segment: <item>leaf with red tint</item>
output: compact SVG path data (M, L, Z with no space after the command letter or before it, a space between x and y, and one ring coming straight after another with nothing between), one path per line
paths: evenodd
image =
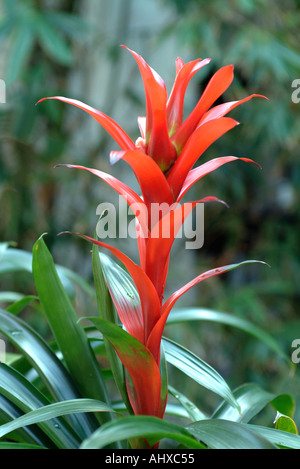
M124 46L122 46L126 49L133 55L138 65L142 78L144 84L146 100L146 137L147 153L153 158L163 171L168 169L177 156L175 148L171 142L168 133L166 109L167 101L167 92L165 84L161 77L150 67L140 55Z
M222 117L222 118L209 121L195 130L186 144L180 156L171 169L167 179L173 192L175 200L176 200L180 192L189 172L198 159L207 148L219 138L238 124L238 122L228 117Z
M236 101L229 102L218 105L212 108L207 112L204 115L200 121L198 125L199 126L210 120L222 117L224 116L236 107L250 100L255 97L261 97L259 98L269 99L265 97L265 96L257 94L253 94L249 96L240 100Z
M113 246L108 245L88 236L79 233L63 232L76 235L92 243L107 249L119 259L125 266L132 278L139 295L141 303L141 316L136 317L129 313L128 315L128 309L123 310L120 305L115 303L116 308L119 308L118 313L123 324L129 333L135 337L136 339L145 344L152 329L160 316L160 304L157 293L151 281L142 269L122 252Z
M169 96L167 104L167 123L170 137L174 134L178 128L182 124L183 114L183 108L185 92L188 85L191 79L197 71L210 62L211 59L207 59L203 60L199 59L184 64L177 59L176 64L176 69L177 71L173 87Z
M247 158L240 158L232 156L227 156L225 157L221 157L213 159L203 164L198 167L191 170L188 174L182 188L177 200L179 202L192 185L201 178L217 169L221 166L229 162L237 160L241 160L247 162L252 163L261 168L259 164L252 160Z
M165 176L161 170L151 157L143 152L138 150L130 151L112 152L110 154L110 159L112 164L121 159L125 161L130 165L136 176L142 192L144 201L149 209L151 203L164 203L172 204L174 201L170 187Z
M195 129L204 114L213 104L227 89L230 85L233 79L233 67L231 64L220 69L212 76L201 97L196 106L171 139L175 145L178 154L180 153L189 137Z
M71 104L83 110L89 114L100 123L103 127L113 138L123 150L134 149L135 147L134 143L121 127L112 119L106 115L90 106L77 100L59 96L49 97L39 100L37 104L43 101L52 99L61 101L66 103Z
M119 327L109 322L99 318L88 318L112 344L124 366L128 372L131 378L134 388L134 392L129 385L127 388L132 407L134 411L135 415L153 415L158 417L162 417L161 404L161 378L158 366L149 350L137 340Z
M143 201L134 191L121 181L113 176L102 171L91 168L85 167L80 165L66 164L60 164L55 166L57 167L64 166L73 169L82 169L87 171L95 175L106 182L110 186L119 194L125 199L128 204L132 209L139 221L140 226L145 237L149 236L148 235L148 230L147 209Z
M248 260L240 263L228 265L216 268L208 271L198 276L184 286L179 289L169 297L169 299L163 304L161 316L158 322L157 322L150 335L147 344L147 346L154 356L158 353L163 332L168 316L171 310L179 298L192 288L192 287L205 280L212 277L232 270L246 264L255 263L260 263L265 265L269 265L264 262L255 260Z

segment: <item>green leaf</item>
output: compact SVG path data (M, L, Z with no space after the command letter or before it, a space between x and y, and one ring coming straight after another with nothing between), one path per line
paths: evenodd
M203 420L190 424L185 428L197 438L206 444L210 449L275 449L275 447L267 438L252 431L252 427L229 421L215 419L213 420Z
M164 347L165 347L166 358L168 362L180 370L196 382L225 399L228 403L240 412L240 406L229 387L222 377L220 376L218 372L191 352L180 345L166 338L163 338Z
M226 403L223 403L215 412L212 416L212 418L228 420L236 422L240 422L247 423L274 399L275 395L262 389L257 384L247 383L236 389L233 393L239 404L241 409L240 413L238 412Z
M36 426L32 426L28 427L22 428L12 432L8 435L8 439L15 441L25 442L30 444L46 446L47 447L54 447L50 439ZM5 397L0 394L0 426L12 420L15 420L23 414L17 406L16 406Z
M7 311L15 315L17 315L27 306L32 302L39 299L37 297L33 295L27 295L17 301L14 302L14 303L7 307Z
M127 388L135 397L135 404L139 413L141 409L147 415L151 415L155 412L158 412L161 401L161 378L158 366L152 354L144 345L122 328L103 319L95 317L89 317L89 319L103 335L111 342L123 363L132 381L132 388L130 384L130 380L127 381Z
M47 11L47 19L50 24L55 28L59 29L68 36L73 37L77 40L83 39L85 37L84 35L92 30L91 24L85 19L83 17L61 11Z
M8 442L0 442L0 449L9 449L7 450L25 449L31 450L38 449L47 449L41 446L30 444L19 442L20 443Z
M34 37L32 29L30 28L28 24L25 23L16 29L16 33L13 38L12 47L11 45L7 71L6 80L9 85L18 78L23 70L28 59L32 51L34 44Z
M182 308L180 309L173 309L170 314L167 321L167 325L193 321L203 321L214 322L230 326L239 329L261 341L285 360L290 362L290 357L285 354L271 335L244 319L225 313L203 308Z
M253 432L269 440L273 444L280 447L284 447L292 449L300 449L300 436L290 433L272 428L269 428L255 425L247 424L239 424L249 429Z
M291 395L287 394L283 394L276 397L272 400L271 404L275 409L277 411L292 418L294 414L296 406L294 398Z
M3 253L2 257L0 260L0 274L3 274L15 272L25 272L32 273L32 253L20 249L12 248L7 248ZM75 299L75 290L73 284L70 280L71 277L73 277L71 272L67 269L60 266L56 266L57 272L63 285L71 299Z
M169 389L170 394L174 397L179 401L186 412L188 417L194 421L198 421L203 419L207 419L208 417L200 411L196 405L189 399L184 395L178 391L173 387L169 385L168 389Z
M1 242L0 245L0 263L1 261L1 260L5 251L8 247L11 244L8 242Z
M73 61L73 56L70 47L67 42L63 37L58 31L56 27L55 29L48 21L46 15L39 15L38 19L36 22L36 30L39 41L45 53L49 55L54 61L66 66L70 66Z
M99 317L108 321L116 325L118 319L115 313L111 297L105 281L104 274L103 274L101 258L99 254L99 250L97 245L93 245L92 250L92 260L93 270ZM107 355L109 361L116 385L129 412L133 413L127 393L124 370L123 365L112 344L104 337L104 342ZM108 276L111 271L111 265L108 261L106 255L103 260L107 263L106 272Z
M22 320L5 311L0 309L0 331L27 359L40 376L53 397L57 400L65 400L78 398L80 395L71 377L46 342L28 325ZM71 417L71 422L74 428L83 439L95 429L95 422L89 417L82 416L78 417Z
M102 402L91 399L75 399L71 400L50 404L38 409L31 411L24 415L0 427L0 438L1 438L12 431L26 426L43 422L62 416L79 413L92 412L113 412L113 408Z
M164 438L168 438L183 444L192 449L201 449L205 448L201 443L194 439L189 431L182 427L162 420L155 417L143 416L132 416L122 418L113 422L108 423L104 425L99 429L95 431L93 435L84 441L81 446L81 449L100 449L109 444L113 443L118 440L126 440L134 438L147 438L148 442L152 445Z
M42 237L35 244L33 248L33 273L35 285L40 301L57 344L64 357L67 366L73 379L81 393L82 397L85 397L100 400L109 403L108 397L99 365L89 343L88 338L84 330L78 322L78 318L69 298L65 291L57 273L52 257ZM98 418L107 420L107 416L103 417L104 414L97 414Z
M0 393L25 413L38 408L43 407L49 403L45 396L40 392L22 375L13 369L4 364L0 364ZM51 421L39 423L39 426L43 431L58 448L63 449L76 449L81 441L68 424L61 419L52 419Z
M275 427L277 430L281 430L289 433L298 435L298 432L297 427L293 419L292 419L288 416L285 415L278 412L277 413L275 420Z
M0 303L15 303L21 300L26 296L22 294L17 292L7 291L3 291L5 292L0 292Z

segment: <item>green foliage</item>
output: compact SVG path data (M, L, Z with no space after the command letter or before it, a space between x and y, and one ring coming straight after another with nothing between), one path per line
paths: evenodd
M138 438L146 438L149 445L154 447L159 440L165 448L172 448L179 444L181 448L198 449L212 448L246 449L300 448L300 438L296 433L292 417L279 413L279 409L290 413L294 411L292 396L286 395L274 395L253 384L247 384L232 392L217 371L187 349L164 337L165 358L169 365L178 368L192 380L197 387L203 387L224 398L210 417L186 396L170 386L169 399L176 398L176 408L170 401L167 406L167 415L185 416L185 423L178 423L145 416L128 416L132 411L127 399L123 400L123 405L108 401L106 390L109 382L103 380L100 359L105 351L100 345L104 337L119 349L141 347L139 343L117 325L97 317L88 318L96 327L84 329L79 325L79 319L58 275L59 267L56 267L42 237L34 244L32 260L32 275L40 304L52 331L51 341L47 341L20 317L2 309L0 311L0 331L19 353L10 364L0 364L0 397L1 401L0 424L0 448L28 448L93 449L106 447L121 448L126 440L133 449ZM255 425L251 422L270 403L277 413L275 429L272 425L265 427ZM106 260L106 278L114 282L123 274L129 286L131 278L115 262ZM211 316L215 323L223 314L207 311L205 316L192 311L193 320L204 321ZM93 253L95 280L103 275L99 255L95 248ZM188 313L185 319L179 310L175 311L169 325L176 329L176 323L191 320ZM2 248L2 256L8 265L10 247L6 244ZM102 315L112 307L107 300L102 306ZM266 336L260 331L256 336L258 340L266 340ZM230 326L240 328L240 323L232 321ZM109 422L103 424L103 419L110 417ZM244 322L243 332L248 332ZM121 397L124 391L119 387ZM2 265L2 275L6 272ZM254 333L249 326L249 334Z

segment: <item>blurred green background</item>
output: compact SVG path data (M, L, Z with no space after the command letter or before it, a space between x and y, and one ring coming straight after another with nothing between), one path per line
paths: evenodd
M186 92L185 113L194 106L211 75L221 66L231 63L235 66L235 81L221 99L229 102L257 92L270 100L254 99L230 113L242 124L217 142L202 156L202 161L219 156L233 155L252 158L262 166L262 170L241 162L229 164L208 176L197 185L194 196L215 195L226 201L231 209L210 206L205 209L205 239L203 249L188 252L180 242L175 246L169 277L170 292L203 270L246 259L260 259L270 264L271 269L258 265L242 268L203 283L182 299L179 305L200 306L231 313L252 321L272 334L288 355L292 354L291 342L300 336L299 303L300 254L299 241L300 216L299 207L300 166L299 162L300 104L292 100L292 82L300 77L300 0L240 0L1 0L0 5L0 77L6 83L6 103L0 103L0 241L14 241L19 248L31 251L33 244L42 233L47 232L47 244L58 263L68 267L92 281L90 252L85 243L73 238L55 236L61 231L70 230L92 235L97 221L96 210L98 203L115 200L111 189L88 173L53 167L61 163L75 163L108 171L130 184L133 180L129 168L121 163L113 168L109 167L109 150L118 149L114 142L92 118L76 108L54 101L34 105L42 97L58 95L79 99L111 116L125 129L134 141L138 136L137 116L145 113L144 93L136 62L119 44L124 44L139 53L164 79L169 90L175 75L175 60L179 55L185 62L196 58L212 57L212 63L196 74ZM166 332L192 350L218 370L233 388L247 381L254 381L274 392L291 392L298 402L296 421L300 414L300 363L291 374L289 367L263 345L240 332L218 325L194 323L190 326L167 328ZM1 276L1 290L35 293L31 278L14 275ZM194 391L200 407L214 408L214 397ZM84 296L78 296L77 303L79 314L93 314L92 307ZM131 240L121 240L122 248L135 258L137 248ZM188 386L179 375L177 388L182 391Z

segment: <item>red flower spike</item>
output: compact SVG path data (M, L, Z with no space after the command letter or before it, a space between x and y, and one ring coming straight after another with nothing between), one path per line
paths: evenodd
M134 317L129 314L125 317L123 315L123 310L119 308L118 314L119 313L121 321L129 333L143 344L146 344L149 335L160 316L160 305L156 291L151 281L142 269L123 253L115 247L108 245L88 236L77 233L65 232L61 234L67 233L74 234L92 243L107 249L123 263L133 280L139 294L141 303L141 308L142 316Z
M212 76L195 108L179 128L178 130L171 139L175 146L178 154L180 154L189 137L195 129L203 115L224 92L230 85L233 79L233 67L231 64L220 69Z
M180 69L176 62L176 67L177 71L176 76L173 87L170 94L167 104L167 123L170 137L175 133L178 128L182 123L183 117L183 108L185 92L188 85L191 79L197 71L210 62L211 59L207 59L203 60L199 59L190 62L186 64L180 63Z
M138 150L131 151L111 152L110 155L110 159L111 163L115 163L116 159L118 161L121 159L127 162L132 168L137 178L142 192L144 201L149 209L151 203L161 203L165 202L171 204L174 202L173 196L169 185L163 173L150 156ZM154 180L156 184L152 184Z
M147 344L148 348L155 357L158 352L159 354L160 345L164 328L168 317L173 307L180 297L188 291L194 286L203 281L214 276L216 276L234 269L248 263L256 263L258 262L267 265L266 263L259 261L249 260L251 261L245 261L237 264L233 264L220 267L210 270L198 276L179 289L169 297L169 299L163 304L161 317L153 329L149 337Z
M182 205L174 204L173 208L159 220L151 230L150 237L147 243L147 249L145 271L153 283L158 294L160 301L162 301L164 291L166 274L165 267L168 263L170 252L175 239L181 227L196 205L200 203L215 202L225 203L215 197L207 197L198 201L188 202Z
M222 118L209 121L195 130L186 144L180 156L171 169L167 179L172 189L175 200L177 199L185 180L189 172L198 159L207 148L219 138L238 124L238 122L228 117L222 117Z
M177 157L176 151L170 140L168 132L166 111L167 99L167 92L165 84L161 77L149 66L141 56L124 46L132 55L133 55L138 65L144 84L146 100L146 138L147 152L164 172L170 167Z
M128 395L135 415L153 415L162 418L163 414L161 407L161 378L158 366L149 350L142 344L127 333L117 326L99 318L90 318L95 325L112 344L125 368L130 376L132 384L126 375Z
M112 119L106 115L99 111L77 100L58 96L53 97L49 97L39 100L37 104L43 101L52 99L61 101L66 103L71 104L83 110L89 114L101 124L115 140L123 150L132 149L136 148L134 144L130 138L120 126Z
M142 197L116 178L101 171L77 165L63 165L68 167L87 170L104 181L124 198L135 214L137 239L140 261L140 267L119 250L88 236L78 235L86 240L107 249L123 263L132 278L140 299L140 304L123 297L116 283L123 276L107 278L112 298L126 332L109 323L100 325L105 329L107 338L114 347L126 369L127 390L135 414L153 415L163 418L167 395L162 395L162 381L159 368L162 334L169 314L178 299L196 284L246 263L259 261L249 261L213 269L198 276L177 291L162 305L172 245L179 229L198 202L193 202L179 206L179 202L196 181L225 164L238 159L255 164L251 159L228 156L213 159L192 170L199 157L219 138L238 124L235 120L224 116L236 107L252 98L265 96L253 94L243 99L213 106L233 81L233 67L229 65L221 68L213 75L191 114L183 122L183 111L185 95L188 84L197 71L209 63L210 59L199 59L186 63L179 57L176 61L176 75L169 99L165 84L160 76L135 52L125 47L134 57L139 68L145 89L146 107L146 117L137 117L141 136L134 143L122 128L108 116L79 101L58 96L43 99L56 99L76 106L89 114L106 129L122 150L110 153L112 163L122 159L130 165L139 183ZM159 210L165 208L164 213L152 214L152 204L158 204ZM208 197L199 202L221 201L214 197ZM165 223L170 228L169 236L164 236Z

